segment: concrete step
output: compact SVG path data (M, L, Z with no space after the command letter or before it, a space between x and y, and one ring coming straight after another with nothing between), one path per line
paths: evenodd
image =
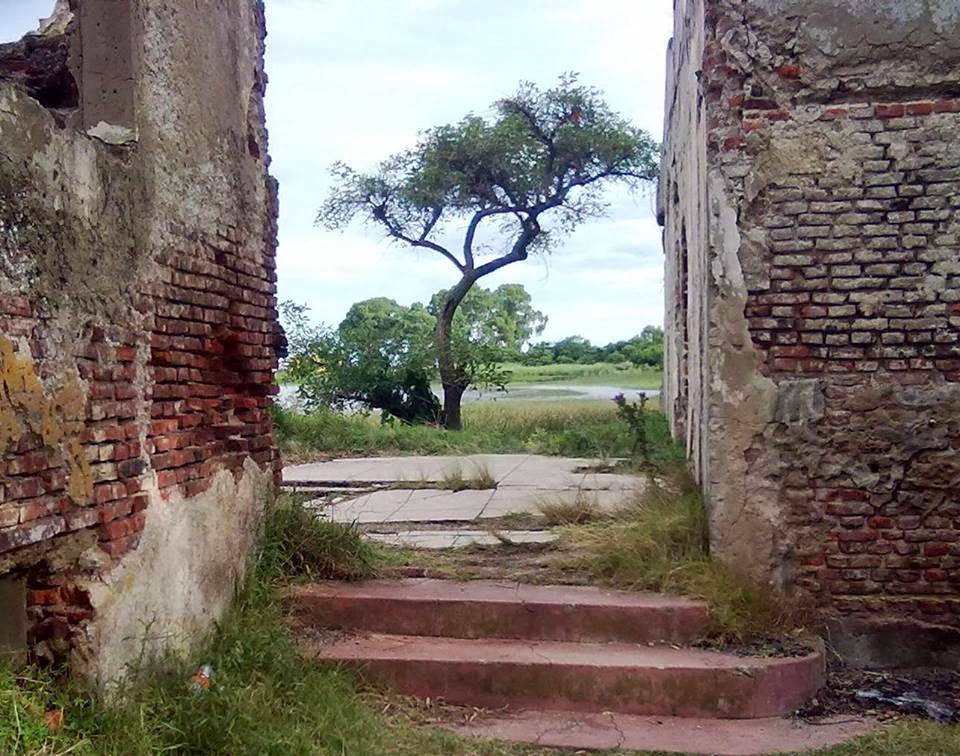
M491 709L544 709L690 717L745 718L773 717L790 713L814 695L823 682L823 659L820 654L783 658L751 658L692 649L613 643L577 643L496 639L473 639L375 634L344 638L332 642L304 641L305 652L321 661L338 663L357 668L372 682L404 694Z
M707 608L699 602L656 594L604 590L592 587L549 586L487 581L463 582L418 578L399 580L374 580L355 583L323 582L294 588L289 595L290 612L299 624L314 628L474 639L487 638L601 642L666 643L685 644L701 639L709 623Z

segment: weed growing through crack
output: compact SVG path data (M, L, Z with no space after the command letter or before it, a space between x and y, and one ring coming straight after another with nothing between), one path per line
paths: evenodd
M487 467L481 463L473 463L474 471L469 474L465 474L463 468L459 466L445 472L440 480L430 480L424 477L412 480L400 480L390 484L389 488L399 490L445 490L453 492L468 490L489 490L497 488L497 482Z
M538 508L546 525L552 527L570 525L581 525L599 520L603 517L603 513L596 500L590 497L588 493L578 489L576 496L573 501L566 501L559 498L555 500L547 500L538 504Z
M444 474L440 487L451 491L474 490L486 490L496 488L497 482L485 464L475 463L475 470L469 474L464 474L463 468L458 467Z

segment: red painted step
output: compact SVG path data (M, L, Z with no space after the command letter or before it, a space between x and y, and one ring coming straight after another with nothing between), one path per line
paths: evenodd
M358 667L372 681L404 694L443 699L447 702L488 708L532 709L537 708L582 711L616 711L626 714L692 717L753 718L787 715L813 696L823 683L823 660L820 654L786 658L750 658L699 650L614 643L603 644L495 639L484 640L374 634L347 638L330 643L307 643L304 648L319 659Z
M354 583L325 582L299 587L289 593L291 610L297 622L311 627L412 635L445 636L455 638L503 638L568 641L600 641L690 643L702 637L710 621L705 605L686 599L655 594L604 590L591 587L547 586L487 581L462 582L430 579L376 580Z

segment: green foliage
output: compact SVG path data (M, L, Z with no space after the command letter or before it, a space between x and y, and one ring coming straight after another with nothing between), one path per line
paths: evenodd
M452 323L452 347L458 363L485 362L494 364L520 356L522 347L526 345L532 337L540 335L548 322L543 313L533 308L530 295L521 284L504 284L491 291L478 285L472 287L458 307ZM432 315L438 316L450 291L440 291L433 296L427 308Z
M318 215L318 221L338 229L357 216L382 228L390 236L409 245L439 251L436 239L445 221L454 218L475 219L478 213L495 221L515 222L521 235L529 220L554 210L558 230L570 230L588 217L602 213L602 185L619 181L635 187L656 177L660 149L651 137L610 110L598 90L579 84L575 75L566 75L555 88L542 90L531 83L523 83L516 94L494 104L495 117L492 121L470 114L458 123L427 130L414 148L385 159L374 173L363 174L339 162L333 169L338 183ZM538 234L535 242L542 247L556 235Z
M284 364L284 379L295 383L307 408L329 407L339 409L358 406L370 410L379 410L406 423L435 423L439 419L440 405L430 386L437 374L434 332L437 302L442 302L444 291L434 296L429 309L417 302L408 307L383 297L355 303L335 331L309 324L307 307L290 302L280 304L281 318L287 335L289 356ZM530 296L521 284L504 284L495 290L473 287L455 316L451 349L469 384L481 388L502 388L507 377L497 362L506 354L517 354L530 337L543 331L547 318L532 307Z
M664 333L662 328L655 326L646 326L640 334L624 341L611 342L605 346L593 346L589 340L579 336L572 336L553 343L547 342L538 342L519 357L520 361L527 365L614 363L628 362L636 366L663 367L663 349Z
M435 422L439 415L439 403L429 387L433 373L432 340L432 317L420 306L405 307L388 298L375 298L354 304L335 332L309 326L305 316L306 308L286 301L280 308L289 345L289 356L284 365L285 376L296 383L307 407L332 407L342 409L351 405L378 410L409 423Z
M637 402L628 402L622 393L616 395L613 400L617 408L617 416L628 425L630 434L632 440L631 455L645 469L651 469L652 465L650 440L647 431L648 420L652 415L646 410L647 398L646 394L641 392Z

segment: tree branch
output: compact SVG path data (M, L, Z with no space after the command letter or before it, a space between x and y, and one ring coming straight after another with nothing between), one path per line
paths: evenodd
M391 221L386 212L384 204L372 206L371 210L372 216L385 227L389 236L412 246L429 249L440 254L450 261L462 274L467 268L448 250L442 246L425 238L436 224L442 212L441 208L436 208L433 215L419 238L412 237L404 233L399 226Z
M490 261L476 268L474 281L504 267L509 264L527 259L529 244L541 234L542 230L536 217L531 217L524 222L523 230L508 254Z
M515 207L499 207L495 208L490 208L476 212L470 222L465 234L464 240L463 251L466 271L474 269L474 264L473 247L475 236L479 226L483 219L496 215L513 214L517 212Z

